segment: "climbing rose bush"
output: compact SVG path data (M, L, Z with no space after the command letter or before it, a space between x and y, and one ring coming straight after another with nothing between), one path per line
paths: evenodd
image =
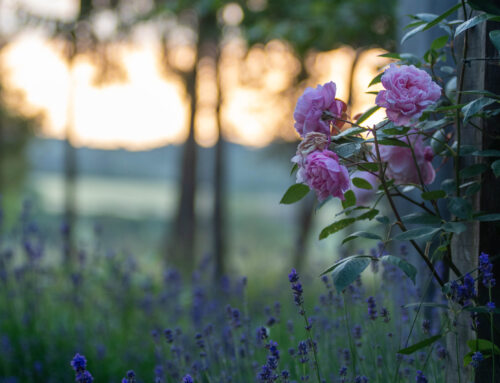
M299 167L297 174L297 182L306 184L316 192L319 201L323 201L330 196L337 197L344 201L344 194L349 188L350 183L348 171L346 167L340 164L337 154L329 150L313 152L307 156L303 165Z
M436 84L428 73L413 66L391 64L381 77L381 82L385 89L379 92L376 98L376 104L381 107L386 108L386 113L389 120L400 126L413 126L424 110L437 101L441 95L441 87Z
M388 164L384 175L389 179L394 179L396 184L421 184L420 176L422 177L422 181L424 185L431 184L435 178L435 172L432 161L434 155L431 147L424 144L423 137L415 131L410 131L410 135L404 138L398 140L411 144L411 148L405 147L380 145L379 148L381 161Z
M305 137L308 132L320 132L330 137L330 122L322 118L324 113L327 112L335 117L341 118L345 113L347 107L345 103L335 98L336 94L336 84L331 81L323 85L319 85L314 89L309 86L299 98L294 112L295 128L301 137ZM334 125L338 128L342 127L344 123L340 121L336 121Z

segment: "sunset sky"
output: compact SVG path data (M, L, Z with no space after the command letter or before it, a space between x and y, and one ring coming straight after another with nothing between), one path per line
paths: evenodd
M95 62L86 54L79 55L71 69L64 57L61 45L53 42L40 30L26 29L14 37L3 50L1 57L3 81L10 90L20 91L22 96L14 99L12 105L30 115L43 114L41 134L50 137L64 138L67 126L71 127L73 144L104 148L146 149L172 143L180 143L185 139L188 119L188 101L181 79L164 70L158 42L153 28L144 26L127 42L116 43L106 49L125 72L125 79L96 83L96 76L99 72ZM249 51L242 41L236 39L227 45L222 58L223 94L222 122L224 134L231 141L252 146L264 146L277 137L293 137L292 105L284 95L291 87L297 66L289 49L282 42L274 41ZM308 69L318 83L333 81L337 83L338 97L345 100L348 94L346 81L354 54L353 48L344 47L337 50L318 54L311 58ZM215 128L213 67L200 65L199 112L196 122L196 138L201 145L211 146L218 136ZM384 52L371 49L362 56L355 78L355 87L361 91L357 92L351 115L359 113L373 105L374 96L364 94L371 79L386 62L377 56ZM16 3L22 3L43 14L55 15L63 19L71 19L77 11L74 0L26 0L20 1L4 0L0 13L0 23L7 27L13 23L12 11ZM191 50L181 46L175 50L179 62L188 61L192 58ZM101 28L105 31L112 21L107 18ZM372 116L371 122L380 121L382 114ZM295 99L299 94L286 95Z

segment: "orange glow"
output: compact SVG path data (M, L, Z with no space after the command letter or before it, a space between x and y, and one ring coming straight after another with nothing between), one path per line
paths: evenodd
M172 143L181 143L187 135L189 100L180 79L162 69L160 49L154 44L120 44L113 47L113 52L123 67L127 77L121 82L95 84L96 66L87 55L78 55L71 69L54 43L33 32L26 32L6 47L2 54L4 81L9 89L21 90L25 97L21 104L18 99L15 106L27 114L44 113L42 134L51 137L64 138L67 125L72 122L72 139L77 147L81 145L104 148L124 147L132 150L145 149ZM223 101L221 118L224 135L231 141L246 145L263 146L280 137L296 139L293 127L293 109L298 94L294 89L294 82L300 67L290 48L283 42L273 41L264 46L252 47L248 53L243 42L236 39L226 45L221 58L221 68ZM197 142L204 146L212 146L217 139L215 70L213 62L199 62L198 112L195 123ZM347 102L348 95L347 82L355 53L352 48L344 47L336 50L317 54L308 59L308 69L312 72L314 84L335 81L337 85L337 96ZM387 61L376 57L383 51L371 50L362 54L354 80L355 95L351 116L373 106L374 96L365 94L369 81ZM193 63L194 54L191 48L184 46L173 51L173 60L178 67L187 67ZM382 119L385 115L380 111L366 123L374 123ZM68 99L73 94L73 113L69 113ZM75 86L71 92L70 83ZM74 117L68 121L68 114Z

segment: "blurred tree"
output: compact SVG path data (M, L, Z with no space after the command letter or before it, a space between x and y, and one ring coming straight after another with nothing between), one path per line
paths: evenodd
M178 22L189 27L194 36L193 48L194 52L194 61L188 71L183 72L175 69L175 64L169 61L170 53L167 46L172 33L178 32L175 28L165 31L163 39L165 61L170 69L180 74L185 84L186 92L190 98L190 108L188 136L184 144L179 183L179 199L174 226L171 235L167 237L167 245L168 257L172 263L185 270L193 270L195 259L196 229L197 225L195 204L197 187L197 145L195 139L195 123L198 104L199 66L203 60L209 60L214 69L216 88L214 97L217 101L215 107L217 127L219 136L215 148L214 203L213 229L214 237L215 274L220 275L224 272L225 266L223 221L224 217L223 208L224 204L223 191L224 185L223 162L224 145L220 125L220 114L221 94L218 70L219 66L221 30L217 20L220 10L226 2L217 0L197 1L188 0L175 2L157 1L157 12L177 15Z
M129 15L125 12L121 12L121 8L128 2L124 0L105 0L101 1L85 0L79 0L78 11L73 19L67 20L35 13L26 5L18 4L18 24L23 27L41 28L50 34L55 41L62 42L65 57L67 62L70 81L68 91L68 102L65 135L64 170L65 189L64 194L64 221L62 229L64 240L65 259L70 260L74 251L74 229L77 211L76 200L76 181L78 169L75 141L74 120L76 81L74 77L74 66L79 55L86 55L93 60L98 69L94 82L101 83L108 81L121 81L125 75L119 64L107 51L106 47L116 40L127 36L133 25L125 23ZM98 16L107 11L111 11L117 27L109 33L100 33L96 25Z
M250 45L264 43L276 38L289 42L298 56L301 68L296 80L297 88L303 88L309 77L306 66L306 59L309 54L316 51L328 51L346 44L356 49L350 71L348 105L353 105L354 98L353 80L361 54L368 48L379 47L390 50L395 48L395 31L396 21L395 12L396 0L359 0L326 2L320 1L283 1L249 0L244 3L245 18L244 23L245 35ZM315 198L304 198L299 207L297 241L293 258L294 266L300 268L305 261L306 245L313 219Z
M5 97L5 93L2 83L4 73L0 65L0 198L0 210L20 205L19 201L20 191L23 185L28 166L28 162L25 155L25 150L30 137L35 127L36 119L25 117L10 108ZM14 35L14 31L10 30L6 30L0 26L0 53ZM0 226L5 218L3 213L0 213ZM2 5L2 1L0 1L0 8Z

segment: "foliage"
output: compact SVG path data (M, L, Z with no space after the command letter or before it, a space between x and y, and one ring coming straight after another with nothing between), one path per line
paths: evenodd
M467 62L467 37L462 54L453 49L459 36L489 20L499 21L500 13L488 2L474 1L471 5L482 12L464 20L455 20L454 13L465 4L459 3L440 15L416 14L402 39L402 43L423 31L438 27L444 34L434 40L422 58L407 54L388 53L382 56L393 59L394 63L373 79L369 86L381 82L385 90L377 92L376 105L354 122L322 106L332 102L317 90L309 90L307 97L316 101L305 106L302 96L298 101L294 117L306 115L308 126L316 135L325 129L312 129L317 118L331 123L327 139L332 141L328 149L316 147L317 151L332 152L340 158L337 165L349 169L351 180L350 190L343 190L343 210L336 215L335 221L321 231L319 239L335 234L360 221L376 219L384 236L375 233L357 232L344 238L343 243L362 238L381 240L385 247L394 242L409 242L425 263L434 279L451 302L450 315L456 319L467 309L488 314L484 317L491 322L490 340L469 340L476 345L466 357L474 368L488 354L476 348L478 344L488 344L490 356L496 352L493 343L493 318L495 307L491 295L492 284L483 284L489 291L489 309L479 307L474 278L470 274L478 268L471 264L467 270L461 270L456 266L451 244L454 238L467 230L467 224L476 221L496 221L500 217L492 212L476 211L472 200L481 190L481 178L498 177L500 152L496 141L491 142L489 147L475 147L464 141L462 132L465 128L481 130L481 123L500 114L500 96L480 89L464 91L464 65L449 66L447 58L452 57L455 63ZM299 165L297 180L315 191L320 201L325 199L323 182L333 191L340 181L336 177L308 172L315 160L311 151L305 152L301 148L315 146L312 137L297 129L303 140L296 151L303 159ZM332 275L336 287L341 292L364 271L373 257L362 255L353 255L337 262L323 273ZM456 333L455 325L448 323L441 334L430 337L400 351L404 354L413 352L436 341L448 333ZM453 177L445 180L439 186L435 181L435 164L438 169L448 162L454 162ZM378 107L386 108L386 119L373 127L362 123ZM436 262L441 259L459 279L448 283L436 269ZM394 256L392 263L415 279L416 268ZM403 217L394 201L400 198L410 204L416 212ZM378 207L382 200L390 206L390 216L379 214ZM491 43L499 50L499 30L489 32ZM368 180L369 176L377 179L377 189ZM479 267L480 278L490 274ZM477 331L476 316L472 315L473 328ZM347 125L339 131L339 121ZM496 58L479 58L487 61ZM491 265L486 254L486 264ZM367 195L372 199L366 204ZM339 196L330 192L331 197Z
M384 288L375 290L371 278L357 279L341 296L335 292L339 279L324 276L320 287L305 276L292 275L292 290L286 287L286 275L277 276L276 289L266 286L257 286L251 278L225 277L214 283L211 274L211 259L205 259L187 283L178 272L169 268L147 272L141 269L137 256L101 247L103 232L96 232L93 239L80 249L78 262L69 269L58 262L63 253L62 242L38 226L31 213L30 205L26 204L18 224L11 229L0 232L0 260L2 267L0 278L0 330L2 345L0 360L1 382L70 381L73 374L91 374L96 381L118 381L132 369L137 380L177 383L189 374L195 382L236 380L240 382L295 381L311 379L319 372L321 379L336 380L365 376L372 382L390 382L397 365L401 363L400 379L413 380L418 369L434 381L444 381L442 369L446 360L441 347L436 343L429 348L437 356L427 360L422 353L398 357L395 352L425 336L435 336L440 330L439 308L434 308L430 326L419 326L410 332L410 326L419 308L409 309L403 306L419 299L419 293L408 277L390 262L383 261L389 257L380 246L369 251L373 258L366 258L373 274ZM269 356L275 356L277 367L269 371ZM272 375L280 375L275 381L265 378ZM70 367L70 360L77 354Z

